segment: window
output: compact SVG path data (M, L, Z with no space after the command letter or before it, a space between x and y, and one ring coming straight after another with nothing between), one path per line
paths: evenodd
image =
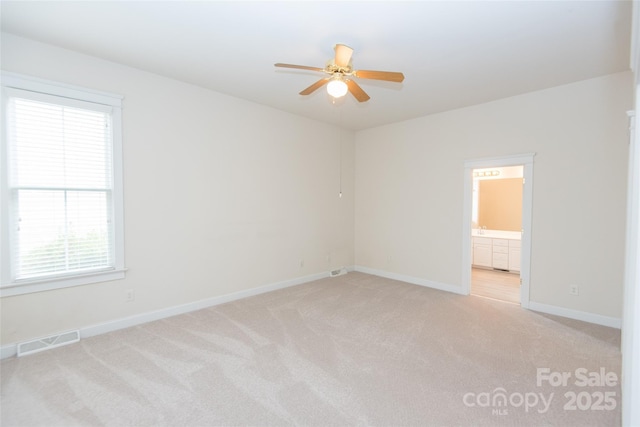
M0 164L2 207L0 221L2 268L0 293L5 296L124 278L121 145L121 97L7 73L3 73L2 90L3 131Z

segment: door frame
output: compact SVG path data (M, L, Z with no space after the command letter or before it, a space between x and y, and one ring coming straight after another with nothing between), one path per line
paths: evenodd
M525 153L516 155L468 160L464 162L464 191L462 237L462 286L464 295L469 295L471 290L471 266L472 262L471 251L471 244L472 198L473 178L472 173L474 169L514 166L523 166L523 176L524 180L523 191L522 222L521 263L520 278L521 282L520 293L520 303L523 308L529 308L531 253L532 198L533 194L533 165L535 153Z

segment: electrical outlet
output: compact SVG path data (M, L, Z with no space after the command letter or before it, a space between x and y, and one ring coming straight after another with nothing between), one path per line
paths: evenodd
M125 292L125 302L133 302L135 299L135 293L133 289L127 289Z
M300 268L303 268L304 266L304 259L301 259L299 264Z
M569 291L570 295L578 296L579 294L579 289L578 285L570 285L569 287Z

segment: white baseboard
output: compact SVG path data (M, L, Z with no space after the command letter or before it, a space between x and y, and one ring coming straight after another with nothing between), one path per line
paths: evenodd
M79 328L81 339L106 333L178 315L233 301L277 290L302 284L329 277L329 271L287 280L233 293L166 308L150 312L143 313L94 325ZM17 343L2 346L0 349L0 358L3 359L17 355ZM353 267L345 267L347 271L353 271Z
M595 314L587 312L576 310L529 301L529 310L550 314L600 325L614 328L621 329L622 322L621 318L617 318Z
M464 295L466 294L461 286L457 286L433 281L421 278L418 278L371 268L357 265L354 268L355 271L391 279L405 282L417 285L436 289L454 293Z
M15 356L17 353L17 344L7 344L9 345L2 346L0 349L0 359L4 359Z
M550 305L530 301L528 308L529 310L555 315L572 319L614 328L621 329L622 322L620 318L616 318ZM356 271L396 280L427 287L433 288L458 294L467 295L461 287L432 281L428 280L370 268L356 265L353 269Z
M260 294L290 287L329 277L329 271L287 280L233 293L158 310L139 314L111 321L79 328L81 338L86 338L186 313ZM620 329L622 323L621 319L530 301L529 306L530 310L559 316ZM454 293L465 295L462 287L375 269L358 265L345 267L348 272L355 271ZM0 359L16 356L17 351L17 343L0 346Z

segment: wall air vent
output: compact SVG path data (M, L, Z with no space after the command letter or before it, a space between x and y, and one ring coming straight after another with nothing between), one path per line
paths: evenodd
M340 268L342 269L338 269L330 271L330 277L335 277L343 275L347 273L346 269L344 268Z
M79 330L75 330L62 333L58 335L54 335L29 341L27 342L19 343L17 347L17 355L18 357L27 355L73 343L78 342L80 338Z

